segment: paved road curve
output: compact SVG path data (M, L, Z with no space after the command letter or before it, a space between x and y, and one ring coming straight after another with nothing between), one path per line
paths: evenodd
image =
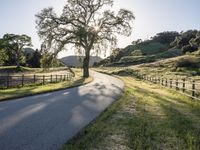
M40 95L18 99L16 100L4 102L0 102L0 150L55 150L59 148L69 139L73 136L90 122L96 117L118 97L121 93L124 85L123 82L113 77L91 71L94 78L93 82L87 85L75 88Z

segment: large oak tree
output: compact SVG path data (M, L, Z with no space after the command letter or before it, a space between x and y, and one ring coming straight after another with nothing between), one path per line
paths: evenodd
M96 51L101 50L102 46L115 44L117 40L117 34L128 36L131 34L132 28L132 21L134 20L134 16L132 12L125 9L121 9L117 12L111 11L111 7L113 6L113 0L67 0L66 4L63 9L62 14L58 16L54 11L53 8L46 8L36 15L37 18L36 21L38 33L43 42L49 50L53 50L54 54L58 54L65 46L72 43L75 47L84 52L85 57L83 61L83 76L88 78L89 74L89 65L91 49Z

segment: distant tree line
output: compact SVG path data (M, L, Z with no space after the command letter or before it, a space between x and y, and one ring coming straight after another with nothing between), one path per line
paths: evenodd
M0 39L0 66L15 66L19 68L21 66L29 67L33 68L37 68L41 67L46 68L63 66L64 65L61 61L57 59L57 57L52 54L42 46L40 50L36 49L37 50L30 49L32 48L26 48L32 46L31 39L32 38L26 35L6 34L1 38Z

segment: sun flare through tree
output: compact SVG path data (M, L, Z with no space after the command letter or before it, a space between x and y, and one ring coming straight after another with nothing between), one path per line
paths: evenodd
M121 9L117 12L111 10L114 2L113 0L68 0L65 5L63 9L62 13L59 17L54 11L53 8L46 8L36 15L36 21L38 33L39 37L43 40L43 44L45 44L48 50L54 51L54 55L56 55L65 48L66 45L72 45L79 50L84 52L83 69L83 76L88 78L89 74L89 65L91 50L98 52L110 45L110 46L114 46L117 41L117 35L130 36L132 29L132 23L135 18L132 12L125 9Z

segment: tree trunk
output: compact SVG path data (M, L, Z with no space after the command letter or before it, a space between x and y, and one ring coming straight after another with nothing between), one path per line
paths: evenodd
M83 61L83 77L88 78L89 76L89 68L90 54L90 50L85 50L85 57Z
M20 63L19 60L20 62L19 58L20 59L18 54L16 54L16 64L17 68L20 68Z

